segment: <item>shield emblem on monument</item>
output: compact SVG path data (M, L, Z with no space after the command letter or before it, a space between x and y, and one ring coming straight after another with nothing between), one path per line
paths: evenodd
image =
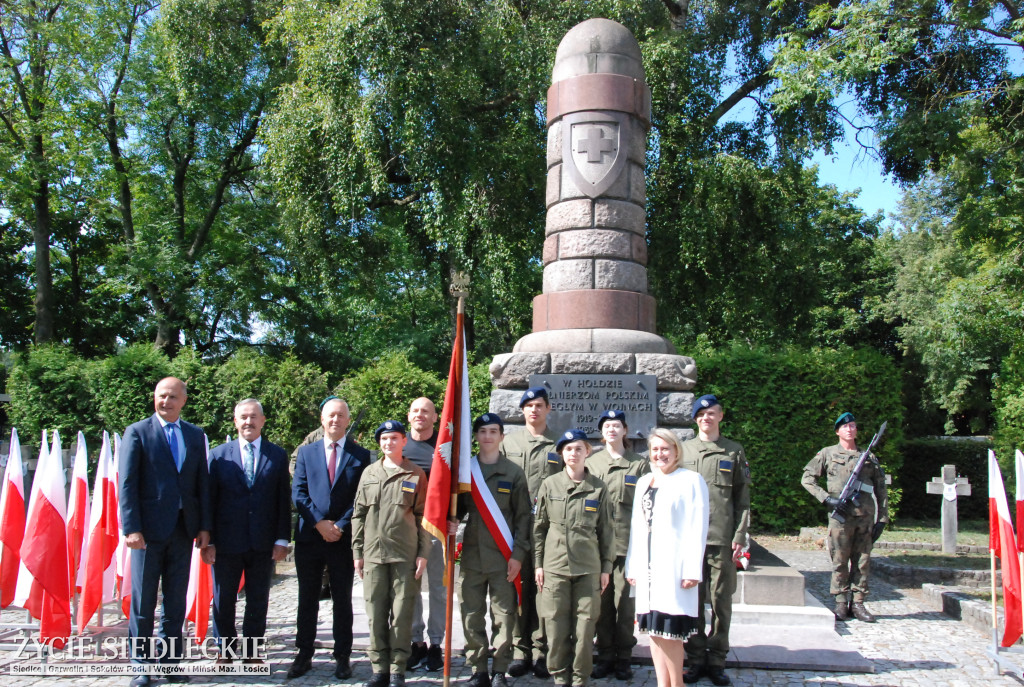
M594 198L603 195L619 177L626 165L629 141L629 117L623 112L573 112L564 116L562 136L563 142L563 161L572 180L587 197Z

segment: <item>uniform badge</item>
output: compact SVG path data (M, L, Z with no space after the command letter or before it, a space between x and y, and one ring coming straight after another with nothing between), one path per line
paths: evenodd
M718 470L721 472L732 472L733 462L730 460L723 460L718 461Z
M557 453L549 452L547 458L547 463L550 465L561 465L561 458Z
M497 492L500 493L507 494L511 493L512 482L506 481L499 481L497 484Z
M415 493L416 487L417 486L416 482L410 481L403 481L401 487L402 492L407 493Z
M637 482L637 476L633 475L626 475L624 479L625 479L625 484L629 486L635 486Z
M587 499L584 503L584 508L585 512L597 512L600 504L600 500L595 500Z

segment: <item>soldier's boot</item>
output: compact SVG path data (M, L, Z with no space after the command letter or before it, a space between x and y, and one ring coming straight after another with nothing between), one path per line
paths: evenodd
M617 680L630 680L633 676L633 672L630 659L626 658L624 659L618 659L615 665L614 673Z
M689 684L698 682L702 676L706 675L706 666L702 663L698 664L693 662L687 669L683 677L684 683Z
M548 670L545 657L540 657L533 663L533 672L535 677L542 679L546 679L551 677L551 673Z
M598 660L593 667L591 677L595 679L601 679L606 677L612 673L614 669L614 665L612 661L606 660Z
M836 620L841 622L847 620L850 614L850 610L849 603L844 600L837 600L834 611Z
M495 673L492 677L490 687L509 687L506 677L504 673Z
M725 687L731 684L731 680L724 670L723 666L711 665L707 667L706 673L713 684L717 687Z
M532 670L533 664L531 659L523 658L519 659L515 659L509 664L508 675L515 678L522 677Z
M481 672L474 672L470 678L464 683L467 687L490 687L490 679L485 670Z
M863 602L854 602L851 608L853 615L860 621L870 623L876 622L875 618L866 608Z

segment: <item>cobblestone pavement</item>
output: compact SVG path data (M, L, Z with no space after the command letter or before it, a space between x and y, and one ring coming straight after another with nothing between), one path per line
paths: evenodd
M1020 685L1024 682L1007 675L998 676L986 654L986 637L962 624L924 606L917 590L897 589L875 578L868 604L879 620L874 625L853 621L837 624L837 631L866 658L875 663L875 674L818 673L809 671L773 671L732 668L728 671L737 687L769 685L800 686L890 685L914 687L973 687L979 685ZM317 650L313 670L297 680L286 681L286 672L294 653L293 645L296 604L296 579L290 567L282 569L273 587L268 621L269 655L273 671L269 677L192 677L192 684L232 684L265 685L288 683L297 687L332 684L334 664L327 649ZM829 560L824 552L773 548L773 552L806 575L809 591L828 604ZM19 661L14 651L0 651L0 683L5 687L41 687L52 682L88 686L127 685L128 677L65 677L11 676L8 665ZM656 687L656 680L651 666L635 666L635 677L627 684L610 679L592 681L596 687ZM353 655L354 675L350 683L358 684L369 678L371 672L365 654L357 650ZM440 673L429 673L419 670L406 675L410 687L435 685L443 682ZM330 602L321 603L319 639L330 642ZM452 684L460 683L470 676L461 658L455 658L452 669ZM508 681L515 687L550 687L550 681L526 677ZM127 634L125 621L106 631L112 634ZM20 622L10 611L3 612L3 622ZM356 644L365 643L365 634L356 633ZM154 680L154 685L163 685L163 680ZM705 678L699 685L711 685ZM356 599L357 612L362 600Z

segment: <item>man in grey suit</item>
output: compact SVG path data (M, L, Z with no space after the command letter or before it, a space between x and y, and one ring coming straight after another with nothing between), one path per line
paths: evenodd
M182 631L193 540L197 548L206 549L210 539L211 517L205 435L202 429L179 419L187 398L187 387L179 378L167 377L157 384L154 393L155 415L127 427L120 452L119 499L123 532L131 552L131 596L129 620L129 638L133 664L159 663L172 664L179 662L183 651ZM158 584L164 593L159 643L152 640ZM143 674L131 679L132 687L144 687L150 683L150 676ZM189 682L188 675L169 675L168 682Z

